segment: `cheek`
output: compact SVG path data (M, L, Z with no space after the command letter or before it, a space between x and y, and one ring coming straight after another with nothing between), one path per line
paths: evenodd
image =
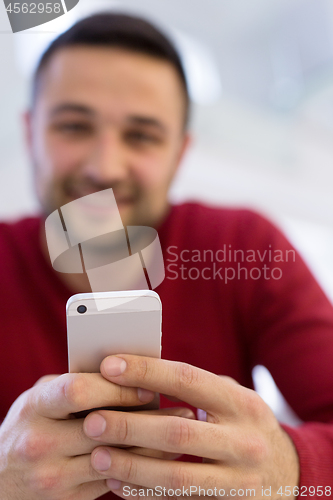
M144 155L140 157L136 157L135 161L131 164L134 165L133 171L137 182L144 188L150 188L154 187L157 188L162 187L169 181L173 174L174 168L174 162L171 154L167 154L164 152L156 152Z
M61 141L51 135L46 135L42 142L40 150L41 152L38 159L38 165L42 170L45 177L52 178L61 178L66 174L75 171L84 161L88 155L87 147L81 143L75 143L67 141Z

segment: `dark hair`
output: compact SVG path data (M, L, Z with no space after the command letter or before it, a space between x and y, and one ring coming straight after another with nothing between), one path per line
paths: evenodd
M32 90L33 94L33 102L35 102L38 92L41 75L46 66L54 54L60 49L76 45L97 46L118 47L145 54L167 61L175 68L180 79L184 93L185 103L185 113L184 122L186 127L189 117L189 112L190 102L185 74L179 54L172 43L162 32L149 22L141 18L121 13L107 12L93 15L83 19L75 24L65 32L60 35L51 43L42 56L34 73Z

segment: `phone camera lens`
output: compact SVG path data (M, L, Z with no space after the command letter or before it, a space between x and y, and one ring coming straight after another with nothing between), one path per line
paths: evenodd
M83 314L87 311L87 307L85 305L81 305L77 307L77 309L78 313Z

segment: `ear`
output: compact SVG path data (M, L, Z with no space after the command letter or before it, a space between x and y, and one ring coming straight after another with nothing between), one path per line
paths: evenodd
M32 114L31 110L26 110L22 115L22 120L24 135L25 144L30 158L32 158L32 153L33 149L32 142Z

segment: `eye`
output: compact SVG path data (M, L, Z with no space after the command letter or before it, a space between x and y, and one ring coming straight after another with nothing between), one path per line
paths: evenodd
M70 135L85 135L90 133L93 131L93 127L88 123L80 122L61 122L59 123L55 123L53 127L56 131Z
M139 131L130 131L125 134L125 138L130 142L144 145L142 144L157 144L161 142L161 138L155 134L149 132Z

